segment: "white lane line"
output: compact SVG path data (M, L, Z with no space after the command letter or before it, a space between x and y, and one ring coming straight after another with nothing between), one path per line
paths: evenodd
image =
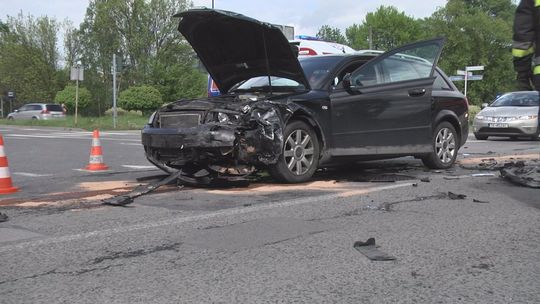
M126 168L133 169L144 170L149 169L157 169L157 167L156 166L140 165L123 165L121 166Z
M47 139L69 139L88 140L92 140L91 136L85 137L65 136L61 137L53 135L32 135L12 134L8 134L10 135L6 135L3 137L9 138L28 139L32 138ZM100 140L105 141L103 140L110 141L125 141L129 142L140 143L140 139L132 139L118 138L114 138L100 137Z
M138 146L142 147L142 143L138 142L140 143L120 143L120 145L134 146Z
M33 173L19 172L15 172L12 174L16 175L30 177L44 177L53 176L53 174L39 174Z
M126 226L110 229L100 230L76 234L54 237L49 237L44 239L32 241L28 241L13 245L0 246L0 252L5 252L13 250L18 250L37 246L63 243L82 240L94 237L107 237L119 234L123 234L135 231L164 227L205 220L264 211L280 208L296 206L305 204L324 203L332 202L339 198L348 198L362 195L370 193L396 189L406 187L411 187L414 183L404 183L388 186L384 186L367 189L353 190L341 193L324 195L316 197L305 197L282 202L274 202L248 207L240 207L204 214L192 216L180 217L164 220Z

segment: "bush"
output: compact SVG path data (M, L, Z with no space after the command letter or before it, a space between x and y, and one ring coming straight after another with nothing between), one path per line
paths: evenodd
M76 90L75 86L70 85L65 87L62 91L57 92L54 101L60 104L65 104L67 108L70 113L74 113L75 108ZM79 87L78 109L84 109L90 104L91 100L91 95L89 91L85 88Z
M470 105L469 108L469 123L472 123L475 117L481 110L482 109L478 106L474 105Z
M120 93L118 100L119 106L128 111L135 110L141 111L144 113L150 113L163 104L162 97L160 93L155 87L145 85L143 86L131 87L124 91Z

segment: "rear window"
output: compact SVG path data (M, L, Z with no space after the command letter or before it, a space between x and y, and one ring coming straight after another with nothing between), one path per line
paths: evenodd
M62 109L61 105L55 104L50 104L46 105L47 110L50 111L59 112L63 112L63 107Z

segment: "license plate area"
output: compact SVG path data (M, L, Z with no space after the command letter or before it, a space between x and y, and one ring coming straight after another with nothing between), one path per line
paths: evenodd
M490 123L489 126L491 128L507 128L510 126L506 123Z

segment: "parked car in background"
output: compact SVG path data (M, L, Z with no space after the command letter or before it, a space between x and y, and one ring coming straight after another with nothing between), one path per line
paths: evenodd
M513 92L505 94L499 97L489 105L484 103L482 110L475 116L473 124L473 131L477 140L485 140L490 136L498 136L514 138L523 137L527 137L534 140L538 140L540 131L538 118L539 108L539 93L536 91L523 91L519 92Z
M292 183L308 181L318 167L334 163L411 156L419 157L429 168L449 168L454 164L460 147L466 142L468 131L468 104L466 99L436 66L444 43L443 39L428 40L401 47L383 54L340 54L317 56L297 56L280 30L267 24L235 13L208 9L196 9L177 14L181 18L179 29L197 53L223 95L216 97L177 101L161 107L152 116L142 132L142 141L149 161L169 174L181 170L181 179L191 182L214 178L232 180L241 179L261 168L266 168L277 181Z
M321 40L315 37L303 35L298 35L290 43L297 46L299 51L299 56L327 55L331 54L352 53L357 52L349 46L333 42Z
M35 103L30 103L23 106L15 110L7 115L7 120L16 120L25 119L40 120L63 119L66 117L64 108L59 104Z

